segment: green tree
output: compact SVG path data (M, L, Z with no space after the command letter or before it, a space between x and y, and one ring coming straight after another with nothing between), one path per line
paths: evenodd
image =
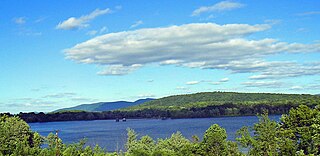
M301 105L298 107L290 110L288 115L284 115L282 116L280 126L281 130L286 137L292 141L296 146L296 151L301 151L305 154L320 154L320 110L319 105L314 109L309 108L305 105Z
M31 131L29 125L18 117L9 117L5 115L4 115L0 117L0 153L4 155L31 155L35 154L40 151L40 146L42 142L42 140L41 136L37 133Z
M169 155L185 156L192 155L193 151L193 144L187 139L179 132L172 134L170 138L164 139L158 139L156 146L156 153L166 153Z
M262 114L259 118L259 123L257 123L253 126L254 134L253 138L250 134L248 127L245 127L239 130L238 133L241 137L236 139L240 142L240 144L245 147L249 149L248 154L251 155L271 156L275 156L280 154L278 153L279 149L279 141L278 132L279 126L277 122L269 120L267 112L266 114Z
M226 130L220 127L219 125L215 124L214 124L207 129L203 137L203 141L200 144L200 152L198 152L202 155L216 156L235 155L241 155L238 149L237 144L230 142L232 141L227 141L227 137Z

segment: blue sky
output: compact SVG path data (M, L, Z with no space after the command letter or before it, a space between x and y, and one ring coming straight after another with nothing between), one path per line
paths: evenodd
M62 0L54 2L47 0L1 0L0 6L0 112L7 112L16 113L21 112L42 111L46 112L85 103L124 100L132 101L142 98L157 98L171 95L210 91L259 92L320 94L320 36L320 2L315 0L305 1L274 0L264 1L238 0L234 1L178 1L174 0L156 1L139 0L135 1L115 0L102 1L76 0Z

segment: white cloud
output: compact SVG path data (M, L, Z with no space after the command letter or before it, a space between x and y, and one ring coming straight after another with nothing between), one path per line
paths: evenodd
M121 7L123 6L119 5L114 8L117 10L121 10L123 8Z
M59 93L47 95L43 96L43 98L69 98L74 96L78 94L74 93L67 92L65 93Z
M99 32L95 30L90 30L92 31L88 31L87 34L88 35L93 36L97 34Z
M116 65L110 65L106 67L103 71L98 72L99 75L125 75L130 73L136 70L141 67L143 66L139 64L134 64L129 66L125 66L118 64Z
M176 86L176 90L188 90L190 88L182 86L178 86L177 88Z
M219 82L212 82L211 84L215 85L219 85L223 83Z
M320 88L320 85L318 84L307 84L305 85L293 86L289 89L292 90L298 90L296 91L301 90L305 91L308 90L317 90L317 92Z
M270 69L277 66L292 65L292 62L270 62L264 61L264 57L276 54L289 53L320 52L320 43L310 44L290 43L282 42L269 38L257 40L249 40L245 38L254 33L263 31L271 27L265 24L259 25L235 24L220 25L212 23L195 23L178 26L173 26L161 28L152 28L121 32L102 35L78 44L71 48L64 51L67 58L82 63L87 63L108 66L106 72L99 73L119 73L111 70L116 68L126 72L121 72L117 75L122 75L133 71L139 68L132 66L139 63L139 67L147 64L156 63L162 65L171 64L179 66L198 68L230 70L230 71L240 73L248 73L259 72L268 74Z
M73 102L75 102L80 103L78 102L85 103L91 103L99 101L96 99L81 97L73 97L69 99Z
M216 82L212 82L211 84L216 85L220 85L221 84L229 81L229 78L224 78L220 79L220 80Z
M143 24L143 21L139 20L140 21L137 21L133 24L129 27L131 28L134 28L139 26Z
M247 82L243 82L242 85L244 85L246 87L260 87L273 88L280 87L284 84L283 83L276 81L249 81Z
M9 103L5 105L8 107L14 107L27 108L34 107L38 108L43 107L52 107L58 102L53 101L49 101L41 99L33 98L20 98L20 100L12 102L7 102Z
M56 27L56 29L62 29L66 30L75 29L86 27L90 26L89 25L88 23L91 19L92 20L98 16L109 13L111 13L111 10L109 8L102 10L98 9L94 10L94 11L87 15L84 15L78 18L72 17L71 17L64 21L59 23Z
M211 14L211 15L208 16L208 17L200 19L200 20L204 21L208 21L214 18L216 18L216 16L215 16Z
M41 36L42 34L42 32L38 32L31 29L25 28L20 28L18 32L17 33L18 35L27 36Z
M188 85L192 85L199 84L201 82L199 81L190 81L185 83Z
M197 68L202 67L206 65L206 62L202 61L200 62L196 62L184 63L181 65L187 67L192 68Z
M275 79L292 77L296 77L310 75L316 75L320 74L320 62L311 63L305 64L299 64L295 62L270 62L264 64L266 65L260 68L260 72L261 74L251 76L250 79Z
M283 21L279 19L268 19L263 21L266 23L272 25L276 25L281 23Z
M308 29L306 28L299 28L295 31L300 32L308 32Z
M229 80L229 78L223 78L218 82L228 82Z
M160 61L160 65L168 65L179 64L183 62L182 60L166 60L161 62Z
M192 16L196 16L201 14L203 13L217 11L227 11L235 9L244 7L244 4L239 3L230 1L222 1L220 2L215 4L211 6L203 6L197 9L192 12Z
M48 18L49 17L40 17L34 21L34 23L38 23L42 22Z
M320 11L312 11L308 12L305 12L296 14L299 16L303 16L316 15L320 15Z
M313 84L309 85L305 88L307 88L307 90L315 90L319 91L320 89L320 85L318 84Z
M103 27L99 30L92 30L87 32L87 35L93 36L98 34L102 34L108 31L108 28L104 26L105 27Z
M105 26L103 27L99 30L100 35L101 34L108 32L108 28Z
M140 94L135 97L137 98L152 98L157 97L153 94L147 93L143 94Z
M301 86L293 86L289 89L292 90L302 90L304 88Z
M14 18L13 21L17 24L25 24L26 22L26 18L24 17L17 17L19 18Z

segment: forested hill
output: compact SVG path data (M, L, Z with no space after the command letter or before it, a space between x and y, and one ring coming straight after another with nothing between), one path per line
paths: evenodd
M96 112L107 111L119 109L141 104L149 101L153 100L155 99L147 98L145 99L140 99L133 102L124 101L108 102L102 102L90 104L84 104L73 107L60 109L53 112L57 112L74 111L79 111Z
M203 92L201 93L178 95L170 96L151 101L138 105L122 109L120 109L124 111L126 110L130 111L134 110L153 109L177 109L198 108L212 106L216 106L228 104L240 105L244 106L267 105L271 106L286 105L293 105L291 106L302 104L309 105L315 105L320 104L320 97L315 95L305 94L288 94L266 93L249 93L227 92Z
M28 122L39 122L60 121L83 120L121 119L124 118L160 118L164 119L171 118L201 118L208 117L231 116L236 116L255 115L258 113L262 113L267 110L271 114L282 114L287 113L292 108L302 104L306 105L312 108L319 104L320 107L320 96L304 94L283 94L261 93L247 93L225 92L206 92L202 93L182 95L178 95L166 97L150 101L134 106L111 111L95 112L77 112L71 111L52 113L47 114L43 113L21 113L17 115Z

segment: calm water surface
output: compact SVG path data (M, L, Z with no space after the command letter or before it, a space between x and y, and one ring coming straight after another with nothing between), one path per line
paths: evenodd
M88 138L87 144L93 146L97 144L107 149L107 151L116 151L124 148L124 145L126 141L126 128L132 128L140 135L138 136L148 135L155 139L158 138L166 138L170 137L172 133L179 131L190 140L193 135L197 135L201 138L206 130L213 124L217 124L226 129L229 140L235 140L237 130L244 126L251 126L259 120L256 116L242 116L240 117L231 117L209 118L185 119L170 119L166 120L152 119L129 119L125 122L115 122L115 120L105 120L83 121L50 122L44 123L29 123L33 131L38 131L42 136L47 136L51 131L53 134L55 130L60 130L59 135L63 142L68 143L76 142L84 138ZM279 121L280 115L269 116L272 120Z

